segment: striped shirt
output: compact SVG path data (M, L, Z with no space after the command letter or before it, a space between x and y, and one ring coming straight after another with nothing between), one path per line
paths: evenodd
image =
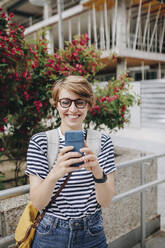
M67 220L71 218L79 218L84 217L88 215L93 214L101 208L99 204L96 200L95 184L91 172L82 168L74 172L73 172L67 184L60 194L48 210L47 213L63 219ZM32 136L31 141L30 139L27 155L27 164L26 173L27 175L32 174L37 176L41 178L41 179L45 179L49 172L49 169L47 157L47 137L45 132L41 132ZM113 145L110 137L105 134L102 134L101 139L101 151L98 157L99 164L104 171L105 175L115 170L114 155ZM59 179L55 186L52 197L54 196L65 179L67 175L60 179ZM65 143L64 136L61 135L59 130L59 143L60 149L64 147ZM87 131L83 130L84 136L86 136L86 132Z

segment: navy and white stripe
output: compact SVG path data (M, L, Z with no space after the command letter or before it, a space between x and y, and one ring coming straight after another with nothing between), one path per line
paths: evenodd
M88 215L93 214L99 209L101 208L96 199L95 188L95 184L93 180L92 173L83 169L73 172L67 184L51 207L49 208L48 213L55 216L63 219L78 218L84 217ZM44 180L49 172L47 157L47 140L46 133L42 132L34 135L31 139L29 145L27 156L27 163L26 174L32 174L38 176ZM101 141L101 152L98 156L98 160L100 165L103 169L106 175L115 170L113 145L110 137L105 134L102 134ZM53 195L56 193L60 186L66 177L59 179L57 183L54 188ZM64 138L60 136L60 140L59 145L60 145L60 149L64 147ZM84 136L86 134L84 130Z

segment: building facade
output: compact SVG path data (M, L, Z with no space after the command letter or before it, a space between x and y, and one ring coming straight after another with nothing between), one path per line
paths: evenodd
M1 5L8 13L13 12L15 16L16 21L25 26L25 37L35 39L40 29L47 28L46 35L49 42L50 53L57 48L64 46L65 41L71 41L75 35L80 35L84 33L88 34L90 38L89 45L93 45L102 51L102 58L106 66L103 72L97 77L102 81L107 81L113 76L127 70L136 81L147 79L158 79L165 78L165 0L1 0ZM112 60L108 59L115 54L116 59Z

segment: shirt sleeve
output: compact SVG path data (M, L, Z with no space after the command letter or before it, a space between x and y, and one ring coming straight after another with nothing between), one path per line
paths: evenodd
M116 170L114 158L114 146L113 146L111 138L107 135L103 133L101 139L101 152L98 157L98 160L100 165L103 169L106 174L108 174Z
M46 133L42 132L44 133L35 134L30 140L27 153L27 165L25 173L28 175L31 174L38 176L42 179L44 179L47 175L49 171L48 165L47 154L47 142Z

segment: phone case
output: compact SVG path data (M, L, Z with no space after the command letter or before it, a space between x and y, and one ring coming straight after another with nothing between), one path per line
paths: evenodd
M74 146L73 150L71 151L76 151L81 153L83 157L84 154L80 152L80 149L84 147L84 136L82 131L68 131L66 132L65 133L65 146ZM77 163L70 165L73 166L78 166L84 163L83 160L81 163Z

